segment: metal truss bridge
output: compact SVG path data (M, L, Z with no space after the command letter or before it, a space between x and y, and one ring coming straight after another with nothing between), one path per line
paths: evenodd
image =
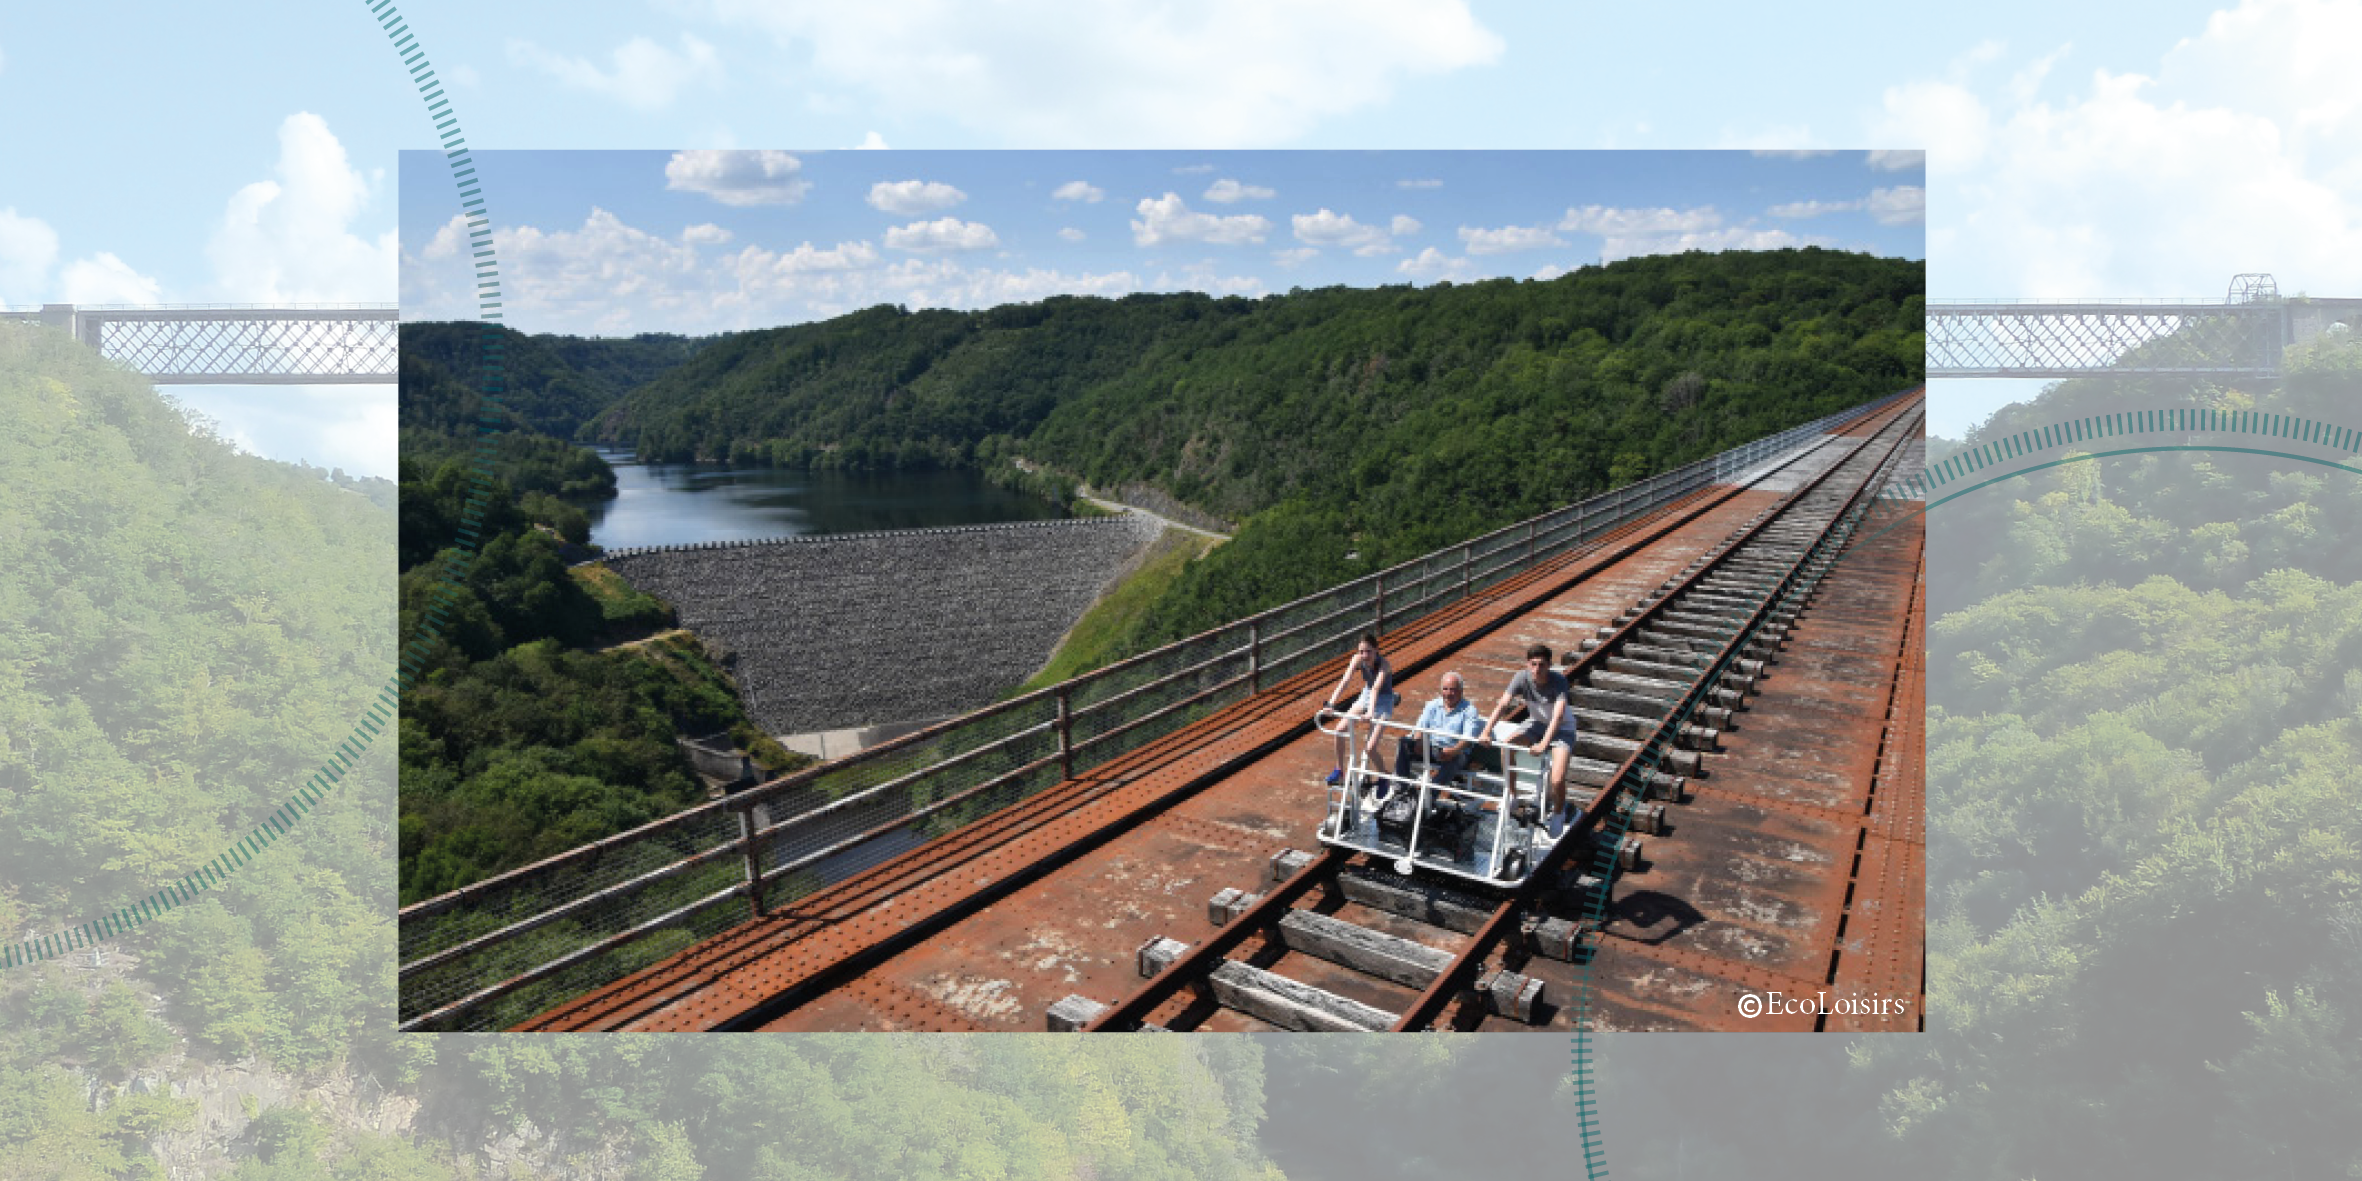
M2269 275L2240 275L2223 301L1974 301L1931 303L1927 309L1927 373L1929 377L2069 378L2105 375L2277 379L2286 348L2311 340L2337 323L2362 327L2362 299L2282 299Z
M308 305L275 307L254 305L165 305L159 306L46 304L35 310L7 310L0 318L41 323L67 331L108 358L130 366L158 384L394 384L398 375L397 306L389 304Z

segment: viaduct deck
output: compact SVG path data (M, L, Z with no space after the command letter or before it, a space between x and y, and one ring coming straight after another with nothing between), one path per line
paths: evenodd
M1113 1001L1140 986L1140 948L1161 935L1192 941L1208 930L1208 898L1225 887L1260 888L1276 851L1314 848L1334 741L1309 725L1343 665L1334 659L1135 752L523 1023L523 1030L1041 1031L1050 1006L1071 994ZM1916 518L1852 544L1790 633L1783 651L1642 860L1617 879L1590 957L1594 1029L1921 1029L1924 985L1923 535ZM1481 709L1501 694L1532 642L1570 649L1768 507L1812 469L1745 486L1712 485L1609 537L1383 637L1412 712L1430 696L1442 671L1459 670ZM1254 962L1380 1010L1402 1009L1419 991L1267 946ZM1578 966L1511 951L1509 965L1544 984L1542 1005L1526 1019L1463 1019L1462 1028L1567 1030ZM1336 918L1448 950L1446 932L1339 897L1321 907ZM1275 1027L1206 1001L1189 1027L1215 1032ZM1920 412L1914 397L1844 430L1859 435ZM1749 1016L1740 997L1775 992L1808 1002Z

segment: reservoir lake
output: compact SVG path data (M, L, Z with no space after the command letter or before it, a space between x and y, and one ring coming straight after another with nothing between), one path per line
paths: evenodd
M591 520L591 542L608 549L1062 518L1068 514L1052 502L987 483L979 474L967 471L855 474L697 464L643 464L626 451L599 449L618 477L616 497L583 505Z

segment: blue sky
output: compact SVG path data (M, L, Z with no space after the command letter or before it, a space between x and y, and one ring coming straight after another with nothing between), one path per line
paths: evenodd
M477 148L787 149L816 168L819 150L881 144L894 148L1928 148L1925 240L1932 296L2211 296L2237 271L2273 271L2283 290L2353 296L2362 255L2362 109L2350 80L2350 46L2362 42L2362 0L1973 5L1824 4L1776 16L1737 2L1685 6L1676 20L1642 7L1440 0L1206 0L1201 4L774 0L476 4L410 0L400 5ZM397 224L399 151L432 146L432 123L366 5L264 0L237 7L12 5L0 19L0 100L9 104L12 167L0 175L0 302L382 301L398 296ZM392 469L391 389L293 389L177 392L258 451L363 470ZM2021 386L1950 382L1936 387L1932 426L1957 432ZM1458 228L1415 213L1431 235Z
M476 153L486 191L501 194L493 237L501 264L505 322L522 330L617 335L656 330L703 333L820 319L880 303L975 308L1069 293L1117 296L1136 291L1189 289L1254 297L1304 287L1540 278L1608 260L1681 250L1819 245L1900 257L1923 258L1924 167L1916 151L1757 154L1749 151L1433 152L842 151L736 150ZM402 302L406 318L468 318L476 313L474 253L442 153L411 151L401 157Z

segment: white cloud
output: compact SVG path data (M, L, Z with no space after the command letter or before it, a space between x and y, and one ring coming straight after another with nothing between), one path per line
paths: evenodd
M1062 185L1053 192L1053 199L1061 201L1080 201L1088 203L1097 203L1105 197L1105 191L1082 180L1075 180Z
M1285 143L1338 115L1369 108L1388 99L1402 81L1498 61L1505 48L1501 38L1478 23L1466 0L1303 0L1283 5L1257 0L1206 0L1193 4L1072 4L1057 0L1009 0L989 5L933 0L847 4L834 0L713 0L718 16L768 31L821 84L861 90L890 110L952 120L1002 142L1041 146L1132 146L1145 141L1227 146Z
M1865 208L1866 201L1857 199L1852 201L1832 202L1809 200L1781 204L1770 207L1766 212L1769 216L1790 219L1800 219L1840 212L1860 210Z
M862 142L856 145L856 150L889 150L889 145L876 130L868 130Z
M1210 163L1201 163L1197 164L1176 166L1170 170L1174 175L1200 175L1210 173L1215 170L1216 166Z
M588 60L561 55L524 40L509 40L507 48L510 63L536 69L571 87L608 96L638 110L664 109L691 83L717 84L723 69L714 47L692 35L682 34L678 54L644 37L634 37L610 53L613 69L603 69Z
M1396 252L1387 229L1360 223L1348 215L1338 214L1324 207L1315 213L1292 215L1292 227L1295 238L1314 247L1339 247L1353 250L1358 255L1369 256Z
M1530 277L1537 281L1548 281L1562 276L1570 272L1571 268L1562 267L1555 264L1549 264L1541 268Z
M1925 167L1926 153L1922 150L1872 150L1867 154L1866 163L1873 169L1884 171L1895 171Z
M868 242L847 242L823 251L804 241L792 250L776 252L750 244L729 262L730 271L743 287L757 293L777 294L798 281L801 277L858 271L876 266L881 257Z
M956 187L938 182L923 182L916 179L898 182L879 182L872 185L866 201L876 209L902 216L915 216L949 208L965 200L967 195Z
M1291 269L1319 255L1319 249L1307 246L1286 249L1275 252L1273 256L1275 264L1285 269Z
M1141 218L1131 222L1134 242L1143 247L1174 241L1200 241L1217 244L1261 243L1273 226L1264 216L1246 214L1223 217L1188 210L1183 199L1169 191L1160 199L1141 199L1136 208Z
M1588 205L1569 209L1557 228L1562 231L1616 236L1691 233L1712 229L1722 223L1721 215L1711 207L1697 207L1685 210L1666 208L1622 208Z
M1422 224L1410 216L1397 214L1393 217L1390 223L1390 233L1397 238L1411 235L1421 231Z
M1882 137L1910 138L1937 145L1937 171L1968 170L1982 162L1991 132L1990 119L1979 99L1964 86L1948 82L1918 81L1885 90L1883 100Z
M1178 278L1170 273L1160 273L1151 284L1152 288L1167 290L1185 289L1201 291L1214 296L1247 296L1263 294L1266 289L1262 278L1249 275L1222 275L1213 260L1201 260L1184 266Z
M54 230L43 220L18 214L13 206L0 211L0 303L28 304L50 301L46 283L59 251L59 239Z
M480 85L480 76L477 70L467 64L455 64L444 73L455 87L472 90Z
M2342 294L2362 268L2362 95L2352 82L2350 45L2362 43L2362 5L2314 0L2251 0L2212 16L2144 73L2092 72L2078 88L2055 79L2039 87L2023 83L2031 68L1980 85L1971 74L1888 89L1873 139L1926 145L1930 172L1942 177L1944 216L1929 226L1930 293L2038 297L2122 296L2217 297L2233 273L2270 269L2283 289Z
M1251 199L1269 199L1277 195L1274 190L1266 187L1244 184L1234 179L1225 178L1217 181L1203 194L1205 199L1219 203L1228 204Z
M1791 159L1807 159L1835 154L1833 149L1798 149L1794 148L1782 149L1758 148L1751 151L1754 156Z
M1867 207L1879 224L1890 225L1921 224L1925 219L1925 190L1917 185L1874 189L1867 201Z
M307 112L286 117L278 130L279 154L273 178L248 184L235 193L205 250L215 272L215 297L240 303L383 301L397 290L398 253L392 228L370 242L351 230L367 201L369 187L363 175L351 166L343 147L321 118ZM101 282L99 272L84 272L89 281ZM106 282L127 283L120 275Z
M1138 275L1122 270L1102 272L982 267L950 253L895 258L867 240L775 247L743 240L729 253L700 250L685 233L670 238L641 230L600 208L575 229L546 231L531 224L494 229L493 238L502 260L510 323L535 331L618 334L658 330L702 333L810 321L884 303L973 309L1067 293L1117 296L1143 289ZM445 226L407 260L402 271L404 313L411 318L463 317L473 313L473 291L463 226ZM904 228L920 235L906 244L974 242L990 229L947 218ZM1236 289L1255 280L1218 276L1207 270L1203 286L1210 290ZM444 239L454 244L443 257L432 257Z
M796 203L810 189L810 182L800 177L800 160L785 152L773 150L746 151L700 150L676 152L666 164L667 189L703 193L726 205L741 206Z
M78 304L152 304L160 302L160 285L157 280L140 274L111 252L101 252L90 259L78 260L65 267L61 274L63 302Z
M1431 178L1411 178L1396 180L1396 187L1408 190L1427 190L1440 189L1444 183L1441 179Z
M1082 242L1087 237L1086 233L1078 228L1069 226L1061 228L1058 232L1060 238L1069 242Z
M1540 226L1509 226L1493 229L1462 226L1457 230L1465 251L1468 255L1487 255L1558 246L1566 244L1548 228Z
M888 229L885 236L887 247L915 253L937 253L986 249L999 245L997 235L990 227L980 223L966 222L949 216L929 222L918 222Z
M682 234L682 241L692 245L711 245L727 243L733 238L731 232L725 228L712 223L703 223L686 227Z
M1427 247L1419 254L1398 264L1397 271L1413 278L1432 282L1440 280L1466 281L1477 276L1478 271L1467 258L1446 256L1435 247Z
M1602 245L1601 260L1607 262L1646 255L1676 253L1687 251L1766 250L1805 245L1827 245L1826 239L1801 238L1782 230L1736 226L1716 229L1670 233L1607 236Z

